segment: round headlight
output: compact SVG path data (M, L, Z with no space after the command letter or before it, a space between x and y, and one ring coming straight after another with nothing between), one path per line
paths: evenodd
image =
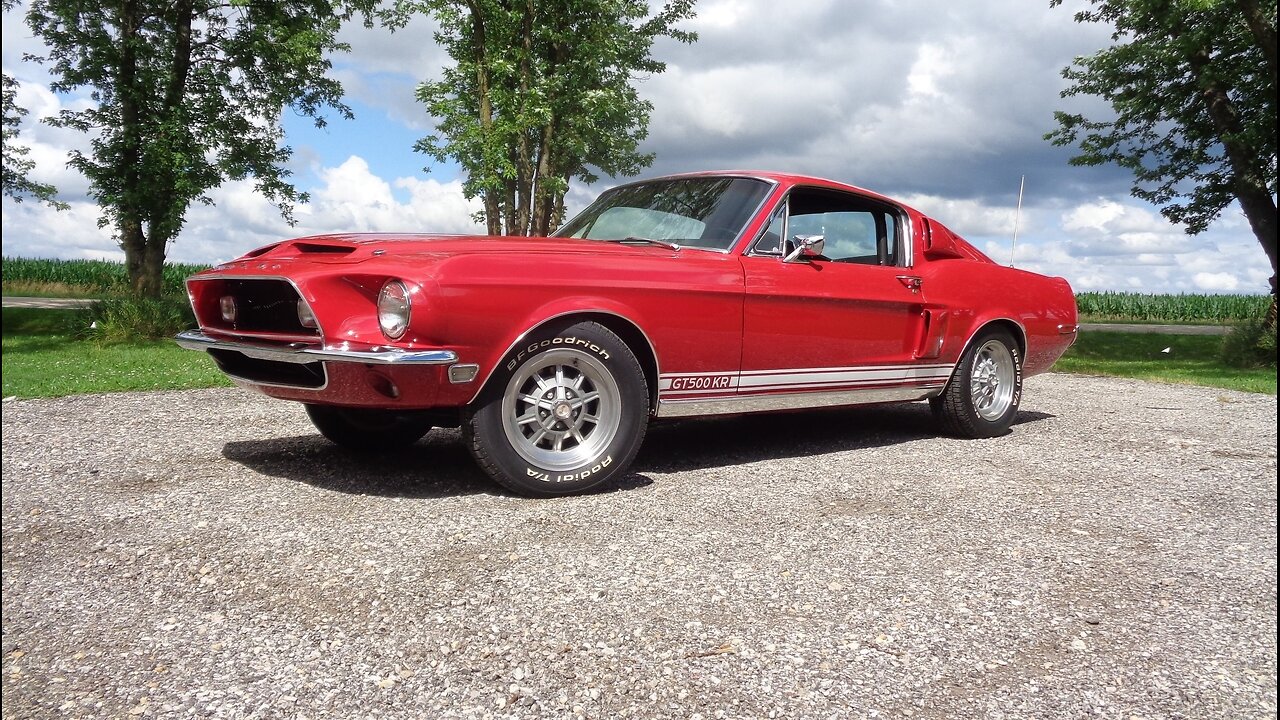
M383 286L380 291L377 304L379 324L384 335L390 339L394 340L403 336L409 326L411 311L411 301L407 287L401 282L397 280L389 280Z

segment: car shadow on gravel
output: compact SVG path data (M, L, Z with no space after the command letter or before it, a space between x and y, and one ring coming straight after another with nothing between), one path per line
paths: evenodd
M658 422L651 425L644 444L632 468L636 471L667 472L715 467L887 446L923 439L943 437L926 403L913 403L824 410L808 410L792 412ZM1013 426L1052 418L1050 414L1032 411L1019 411Z
M425 438L412 446L396 451L361 453L338 447L317 434L264 440L226 442L222 453L225 458L263 475L301 482L323 489L352 494L408 498L435 498L479 494L500 494L502 489L490 482L475 464L456 431L435 429Z
M645 472L670 472L710 468L887 446L940 436L927 405L923 403L656 422L649 427L644 444L629 472L595 490L592 494L636 490L654 484ZM223 456L260 474L301 482L326 490L361 495L425 499L478 494L501 495L508 494L478 469L456 430L435 429L420 442L396 452L360 453L337 447L319 435L227 442L223 448ZM1044 412L1020 411L1014 426L1054 417Z

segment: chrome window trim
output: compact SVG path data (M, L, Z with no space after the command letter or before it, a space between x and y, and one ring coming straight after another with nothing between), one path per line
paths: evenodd
M784 254L782 250L786 234L789 212L790 190L783 197L767 221L747 247L744 256L749 257L781 258ZM780 238L780 252L776 254L756 251L756 247L772 225L774 218L782 212L783 223Z
M753 219L757 217L767 204L774 191L781 185L778 181L766 178L744 175L739 177L745 177L764 182L768 185L768 189L764 194L754 210L749 214L746 222L724 252L731 253L739 246L743 239L747 228Z
M286 345L276 345L223 339L212 337L200 331L191 330L179 333L174 339L179 346L192 350L204 351L215 349L239 352L251 358L299 364L306 364L314 362L348 362L387 365L443 365L455 363L458 359L457 353L450 350L430 350L412 351L385 346L373 346L368 349L352 349L345 344L331 347L313 344L293 343Z
M914 242L915 238L911 215L904 207L896 204L894 206L902 231L899 236L899 261L896 267L907 268L915 268Z
M744 251L743 255L747 257L779 257L771 253L757 253L755 248L772 222L773 216L780 212L784 213L781 239L783 247L789 232L790 202L792 194L798 190L813 190L835 192L866 200L874 206L880 206L895 220L895 233L899 244L897 261L890 265L875 265L881 267L910 268L914 267L914 247L910 213L902 206L893 201L870 197L845 189L811 185L793 185L788 189L771 216Z
M778 180L749 173L711 173L705 174L693 173L665 175L621 184L608 188L596 196L596 200L605 193L624 188L662 181L703 178L723 178L755 180L766 184L767 189L757 206L747 216L747 221L726 248L712 248L697 246L681 246L680 250L695 249L724 254L733 253L743 239L746 229L768 202L773 193L781 184ZM563 238L568 237L559 235L561 230L578 216L576 215L562 224L549 237ZM571 238L582 240L602 242L609 242L585 238ZM594 199L587 207L595 203Z

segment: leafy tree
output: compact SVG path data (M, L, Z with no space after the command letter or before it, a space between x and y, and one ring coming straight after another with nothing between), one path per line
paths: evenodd
M1234 199L1238 202L1271 263L1272 320L1274 324L1277 257L1276 0L1090 0L1092 8L1074 14L1077 22L1111 23L1116 45L1077 60L1062 73L1072 84L1062 96L1097 95L1109 102L1116 116L1108 121L1089 120L1078 114L1055 112L1059 128L1045 136L1056 145L1079 145L1081 154L1070 161L1078 165L1116 164L1134 171L1133 195L1161 206L1161 213L1193 234L1204 231Z
M166 248L182 228L186 211L193 202L212 203L206 192L226 181L255 177L257 190L273 201L291 224L293 204L308 199L288 181L291 149L281 143L280 115L287 106L323 127L326 106L349 118L352 112L341 102L342 86L326 75L331 66L326 53L348 49L335 38L345 18L371 9L357 1L299 0L268 2L197 0L107 0L101 4L67 0L32 0L26 23L48 46L48 55L29 58L51 66L53 91L66 93L88 87L96 106L83 110L66 110L45 122L86 132L93 137L91 154L73 150L69 164L84 174L103 212L100 225L113 225L135 294L159 295Z
M635 175L654 158L637 150L646 135L652 104L640 99L631 82L639 75L662 73L666 65L652 58L651 47L659 36L693 43L697 36L674 25L693 16L694 0L670 0L652 16L645 0L397 0L387 19L392 28L403 25L411 13L422 12L434 17L440 28L435 37L456 64L445 69L441 80L421 84L416 95L438 121L437 133L418 142L414 148L438 161L456 159L468 173L463 188L468 198L481 197L489 234L546 235L561 222L570 178L594 183L598 171L610 176Z
M30 148L12 143L19 135L22 118L28 114L28 110L16 105L16 95L19 84L16 79L4 72L2 80L3 129L3 174L0 180L0 188L4 196L10 196L19 203L26 197L31 197L48 203L57 209L65 209L67 205L54 199L58 190L53 186L28 179L28 174L34 167L34 162L27 158ZM16 0L3 0L0 7L6 13L16 5Z

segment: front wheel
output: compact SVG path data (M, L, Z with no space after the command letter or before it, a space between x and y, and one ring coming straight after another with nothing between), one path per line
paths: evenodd
M329 440L348 449L365 452L391 450L412 445L432 429L431 418L422 412L359 408L350 408L306 403L306 411L313 425Z
M648 419L648 390L642 367L625 343L609 329L594 322L581 322L561 329L531 336L502 360L501 372L463 423L465 439L480 467L495 481L518 494L543 497L581 493L624 472L643 441Z
M1006 433L1017 413L1022 391L1022 367L1017 343L1006 330L991 329L979 334L962 357L942 395L930 400L931 409L945 431L956 436L971 438L988 438Z

